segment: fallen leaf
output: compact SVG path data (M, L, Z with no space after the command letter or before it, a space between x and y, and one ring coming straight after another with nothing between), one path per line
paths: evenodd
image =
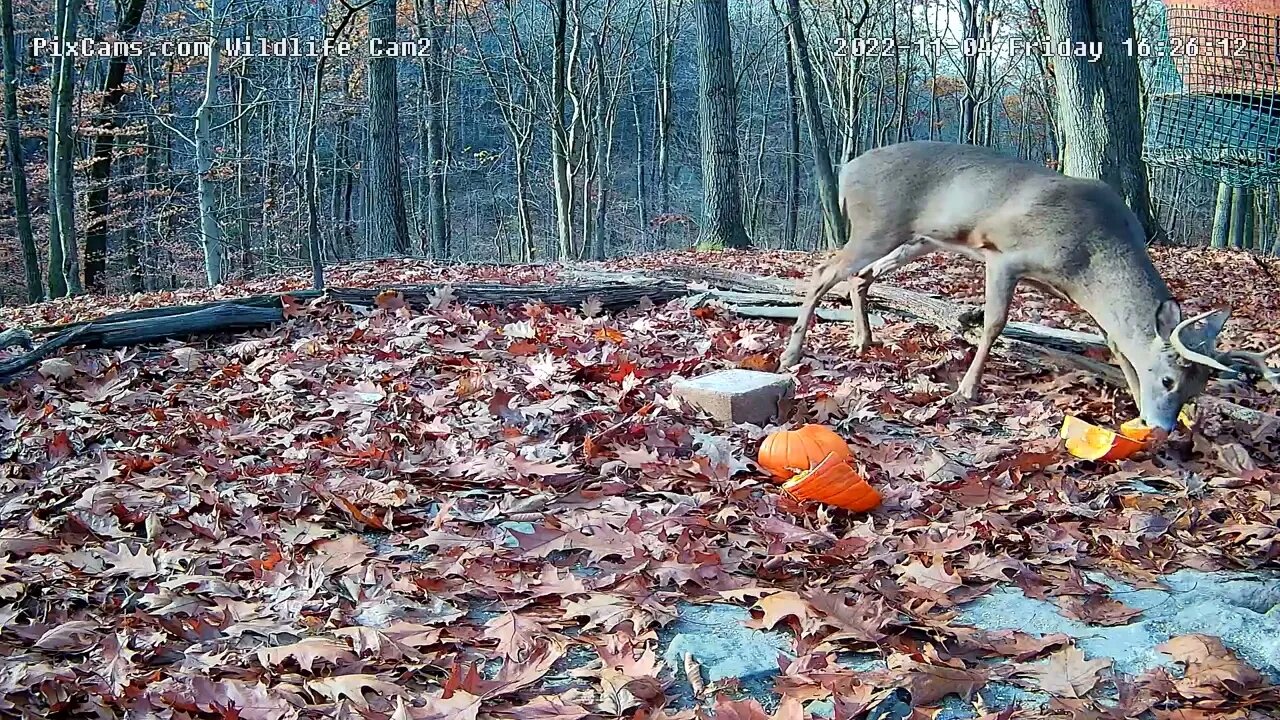
M345 698L361 709L368 709L369 705L364 695L365 690L373 691L379 697L388 697L405 695L405 691L394 683L382 680L371 674L349 674L310 680L305 683L307 688L335 702Z
M1024 666L1020 671L1034 679L1042 691L1064 698L1083 698L1096 687L1100 679L1098 673L1113 664L1111 658L1096 658L1088 661L1082 652L1074 646L1069 646L1049 656L1048 661L1031 667Z
M1214 688L1222 688L1236 694L1243 694L1249 690L1265 684L1265 680L1257 670L1242 661L1217 638L1203 634L1189 634L1173 637L1155 649L1170 656L1185 667L1184 677L1177 681L1178 689L1191 696L1201 695Z

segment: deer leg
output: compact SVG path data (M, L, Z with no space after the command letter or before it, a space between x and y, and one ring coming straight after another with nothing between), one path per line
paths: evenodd
M798 363L802 355L804 339L815 312L817 303L834 287L847 277L861 273L866 267L887 254L888 249L900 244L897 240L890 242L868 243L860 242L862 238L883 237L883 233L876 231L852 240L835 256L820 265L813 274L806 297L802 303L786 348L780 360L779 368L788 368Z
M1018 275L998 261L988 260L986 264L985 297L983 317L984 323L982 333L973 361L959 384L957 391L949 398L956 401L974 400L977 396L977 388L992 346L1005 327L1008 317L1008 311L1018 279Z
M900 246L885 256L877 260L859 273L850 281L849 296L854 319L854 344L857 352L864 352L873 344L866 306L869 287L874 280L912 262L916 259L933 251L930 241L921 238Z
M1135 404L1141 413L1141 403L1140 386L1136 372L1129 361L1120 352L1117 345L1108 337L1106 341L1116 362L1123 371L1130 394Z
M864 352L870 348L872 344L871 331L866 307L868 291L873 278L864 273L853 278L850 282L849 296L853 317L853 343L856 352Z

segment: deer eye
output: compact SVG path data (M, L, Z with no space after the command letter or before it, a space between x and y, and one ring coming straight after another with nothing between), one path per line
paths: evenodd
M1172 391L1175 386L1175 380L1171 377L1165 376L1161 381L1163 388L1167 391Z

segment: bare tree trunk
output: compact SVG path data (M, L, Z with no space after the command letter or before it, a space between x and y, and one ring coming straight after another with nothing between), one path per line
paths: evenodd
M427 183L427 204L431 238L431 254L438 259L446 259L450 253L450 234L446 212L445 185L447 156L445 151L444 94L444 26L440 17L450 17L450 0L426 0L426 28L429 38L429 56L424 61L427 96L426 119Z
M683 0L651 0L656 47L653 61L655 74L655 108L654 131L656 136L658 200L658 214L666 214L671 211L670 196L670 144L674 127L675 113L673 108L674 96L674 64L675 42ZM666 223L659 224L659 245L666 248Z
M115 140L116 116L118 107L125 94L122 88L128 58L122 54L111 58L102 86L102 113L92 147L92 160L89 170L90 189L88 193L84 267L85 285L90 292L101 293L106 291L106 265L109 227L106 218L110 211L110 194L109 189ZM117 38L126 42L131 40L141 21L146 0L126 0L119 8L123 11L118 20L116 31Z
M1249 249L1249 240L1245 232L1246 220L1250 213L1251 196L1250 189L1243 187L1236 187L1232 189L1231 210L1230 239L1229 246L1235 249Z
M388 247L394 253L407 254L410 246L402 173L402 160L399 141L397 63L396 57L382 54L369 59L369 114L366 159L368 174L365 188L367 213L364 222L366 245ZM377 39L385 49L396 41L396 0L372 0L369 31L371 41Z
M785 166L786 178L784 232L784 247L788 249L798 249L797 239L798 227L798 209L800 186L800 169L799 160L800 154L799 91L796 73L794 53L789 43L786 47L787 117L788 149Z
M978 144L977 118L977 73L978 53L971 49L965 49L962 44L962 78L964 85L964 93L961 98L960 129L960 138L963 143ZM963 31L962 42L977 46L979 29L978 16L979 6L984 0L959 0L961 12L961 22Z
M1139 218L1149 240L1163 234L1152 213L1146 168L1141 158L1142 139L1138 87L1138 70L1136 58L1127 53L1109 51L1120 47L1135 34L1131 4L1102 0L1044 0L1046 25L1053 39L1101 43L1104 50L1098 63L1084 58L1056 57L1053 62L1065 154L1062 170L1069 175L1104 180L1119 192Z
M645 147L639 97L635 82L635 74L630 72L629 81L629 88L632 101L632 110L635 138L635 152L634 156L636 191L637 219L640 230L644 232L648 226L648 187L646 181L646 168Z
M1257 211L1256 194L1251 188L1244 191L1245 196L1244 209L1244 217L1242 225L1242 247L1251 250L1262 250L1258 243L1255 234Z
M121 230L125 265L125 286L129 292L135 293L144 292L144 282L142 266L142 255L141 234L137 223L125 223ZM132 154L122 154L122 174L124 178L121 185L121 197L133 197L137 161ZM120 148L134 141L117 136L117 147ZM144 151L150 157L150 149L145 147Z
M0 40L2 44L4 71L4 107L5 137L14 197L14 210L18 237L22 252L28 301L34 303L44 299L44 288L41 276L38 256L31 225L27 183L21 139L17 101L17 58L15 42L12 0L0 0Z
M237 212L237 235L239 246L241 278L252 278L254 274L253 256L248 205L249 191L247 179L247 167L250 161L246 153L249 128L248 123L249 116L245 103L245 94L248 88L248 78L244 73L247 67L235 77L235 108L237 120L235 127L235 136L237 161L236 194L239 202Z
M522 260L527 263L535 260L537 256L531 206L532 199L529 176L529 169L532 152L532 128L517 141L516 155L517 210L520 228Z
M1225 182L1219 182L1215 206L1211 236L1212 247L1221 249L1228 246L1230 232L1232 188Z
M593 135L594 141L593 172L597 195L594 207L592 246L591 258L600 262L606 258L606 219L609 187L608 170L608 156L612 141L612 124L609 117L609 104L613 98L607 96L608 91L605 74L604 39L598 34L592 42L594 72L597 98L593 114Z
M567 51L568 5L566 0L557 0L555 7L555 29L553 39L553 66L551 120L552 152L552 166L557 227L558 253L561 260L567 261L573 259L572 224L572 192L569 165L569 155L570 149L569 132L565 119L566 97L568 82Z
M216 17L213 3L210 3L210 52L206 67L203 99L195 114L195 135L194 139L199 207L200 231L204 255L207 285L211 287L224 281L223 254L223 233L217 217L216 186L213 178L214 154L212 134L213 108L217 100L217 78L220 62L220 18Z
M61 279L65 284L65 294L76 295L83 293L79 252L76 237L74 217L74 133L72 125L74 81L74 58L63 58L56 66L57 73L52 111L53 127L50 176L51 216L56 216L56 234L51 238L61 249ZM62 11L57 31L61 42L71 44L76 34L81 0L59 0ZM51 276L51 287L55 284Z
M736 87L727 0L696 0L696 12L698 32L699 96L699 113L704 205L700 244L730 248L748 248L750 243L743 226L738 152Z
M328 54L320 54L314 69L311 102L306 139L304 180L308 219L308 246L313 288L321 291L324 287L324 258L322 250L322 237L319 225L319 182L316 152L321 97L323 90L323 80L327 66ZM346 27L363 6L346 5L346 12L335 28L328 35L328 41L332 43L341 37Z
M827 249L835 250L842 246L845 238L843 218L839 206L837 180L831 159L821 112L816 94L814 75L800 13L799 0L787 0L787 30L798 73L799 92L804 110L815 164L817 189L821 203Z

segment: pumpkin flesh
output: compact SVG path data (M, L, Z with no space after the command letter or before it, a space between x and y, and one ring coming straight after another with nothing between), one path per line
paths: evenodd
M1143 443L1126 436L1089 423L1073 416L1066 416L1059 435L1065 442L1066 449L1074 456L1085 460L1112 461L1126 458L1143 448Z

